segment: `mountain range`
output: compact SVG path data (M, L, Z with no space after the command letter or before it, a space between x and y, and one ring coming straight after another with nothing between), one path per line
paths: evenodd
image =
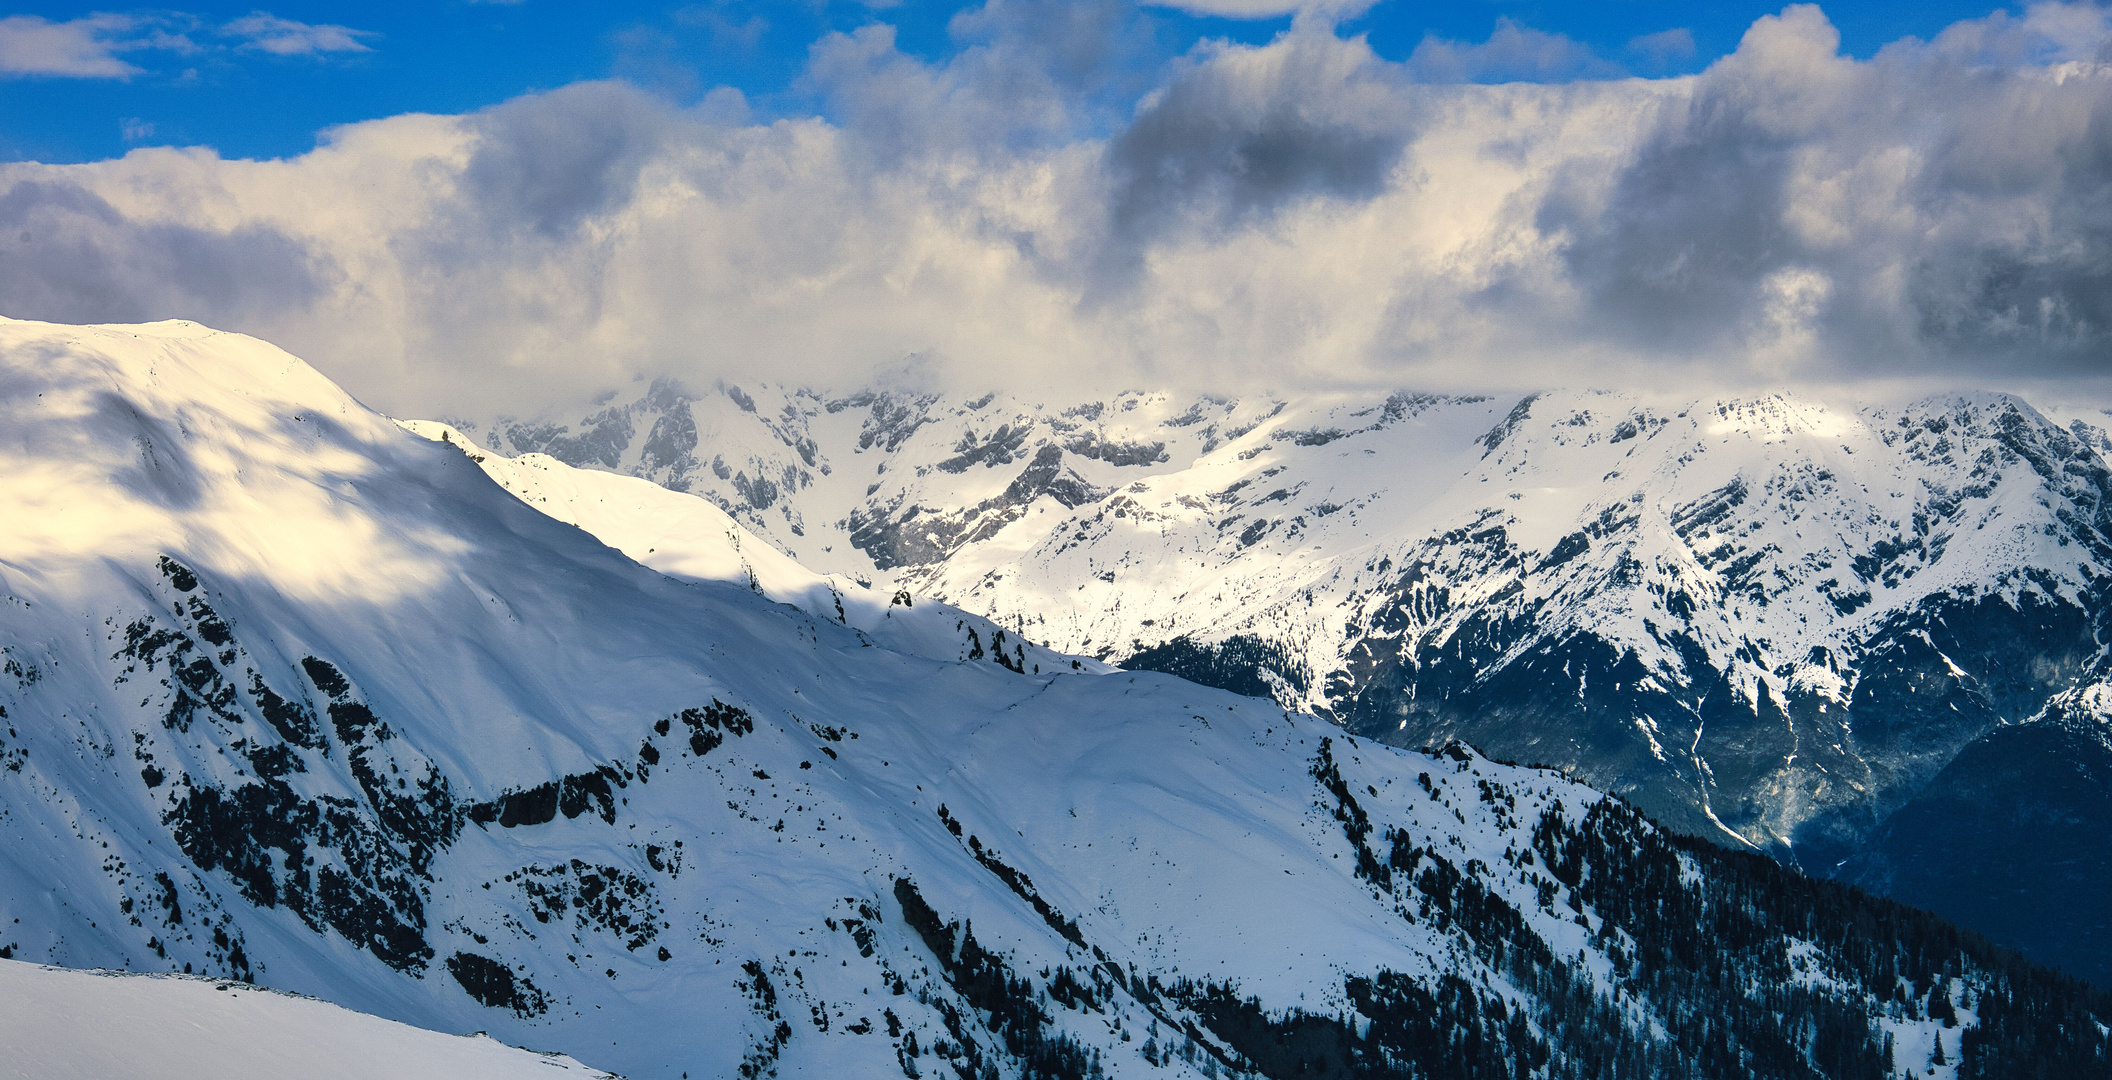
M1668 828L1567 771L1500 763L1459 740L1408 750L1359 734L1356 721L1053 650L1030 619L980 616L935 573L873 591L826 563L805 571L752 522L800 523L772 503L727 514L664 487L538 458L503 459L461 425L394 423L271 345L185 323L90 328L3 321L0 340L0 959L252 982L438 1031L478 1031L628 1076L1578 1076L1974 1076L2102 1074L2112 997L1938 917ZM1038 518L1072 482L1099 490L1125 463L1078 466L980 429L984 457L927 475L1045 488L975 514Z
M2112 888L2112 790L2082 782L2058 810L2024 808L2035 777L2112 769L2095 707L2105 677L2112 485L2105 413L1984 393L1862 405L1778 395L1702 400L1603 391L1455 397L1412 393L1238 398L1138 392L1058 404L1006 395L722 386L699 394L663 380L566 424L498 419L465 425L504 453L543 453L579 467L632 474L708 500L800 562L879 589L917 589L1065 651L1272 699L1373 739L1415 749L1461 739L1500 759L1550 765L1631 801L1669 827L1869 886L1960 919L2103 984L2112 984L2112 929L2082 897ZM2021 813L2037 823L1995 845L1997 871L1953 874L1944 840ZM1946 770L1991 755L2009 763L2010 787L1960 796ZM2055 715L2071 737L2009 730ZM2049 873L2081 890L2016 888Z

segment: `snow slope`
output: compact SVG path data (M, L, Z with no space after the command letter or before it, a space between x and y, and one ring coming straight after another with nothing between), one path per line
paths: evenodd
M445 1035L345 1010L330 1004L220 979L69 970L0 960L0 1075L28 1080L450 1080L554 1080L558 1077L609 1077L564 1056L539 1054L508 1047L488 1038Z
M1927 920L1753 861L1673 844L1626 808L1556 773L1497 764L1458 747L1424 755L1357 740L1326 721L1153 672L1035 674L908 649L709 575L684 581L649 568L509 494L462 450L406 432L268 344L183 323L81 328L0 320L0 958L81 967L205 973L314 995L366 1013L544 1048L630 1076L1103 1076L1432 1072L1445 1062L1532 1062L1535 1075L1651 1075L1699 1067L1727 1036L1809 1073L1890 1075L1883 1034L1936 1024L1913 1003L1940 970L2025 1007L1977 1020L1987 1056L2023 1044L2103 1063L2102 1002Z
M982 617L900 590L881 592L841 577L816 574L756 537L714 505L640 479L575 468L541 453L508 458L490 452L449 426L429 421L398 421L409 431L459 448L505 489L545 514L578 527L637 562L678 579L743 584L776 601L856 629L886 647L934 659L983 660L1023 673L1064 670L1105 673L1114 669L1097 660L1058 654L1025 640Z

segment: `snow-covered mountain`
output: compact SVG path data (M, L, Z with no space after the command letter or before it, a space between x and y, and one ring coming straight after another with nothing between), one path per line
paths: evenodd
M745 538L690 552L722 569L667 576L509 494L464 447L421 437L362 407L297 360L262 343L185 324L88 328L0 321L0 956L71 966L204 973L289 989L437 1031L481 1031L635 1077L1244 1075L1887 1076L1901 1067L1994 1076L2024 1060L2103 1071L2112 1001L1917 912L1659 831L1626 806L1556 773L1498 764L1458 746L1421 754L1360 740L1326 720L1153 672L1028 671L930 650L928 638L860 627L860 614L777 603ZM542 505L619 522L626 509L546 468Z
M800 561L851 579L922 590L1061 650L1173 673L1327 716L1357 733L1412 748L1459 737L1500 758L1563 766L1684 831L1771 852L1828 874L1977 737L2035 715L2053 695L2077 687L2102 648L2112 483L2102 414L2048 414L2011 395L1957 395L1901 404L1845 405L1780 395L1716 402L1582 391L1496 399L1421 395L1240 400L1138 393L1052 406L1010 397L726 388L693 396L663 382L574 426L497 421L479 428L502 450L540 450L588 467L632 473L706 498Z
M291 1080L613 1080L565 1056L513 1049L488 1038L445 1035L354 1012L330 1004L227 979L72 970L0 960L0 1075L23 1080Z
M1114 669L1097 660L1055 653L981 617L900 589L875 591L869 584L817 574L756 537L713 504L639 479L576 468L541 453L509 458L493 454L450 426L428 421L398 421L406 430L458 447L508 492L556 519L574 525L633 560L676 579L739 584L816 617L849 626L889 649L940 660L983 661L1026 675L1060 670L1105 673Z

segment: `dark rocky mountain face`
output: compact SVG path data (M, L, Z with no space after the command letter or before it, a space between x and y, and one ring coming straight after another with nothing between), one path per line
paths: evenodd
M2031 723L1998 727L1972 742L1911 800L1883 822L1841 870L1844 879L1974 927L1995 940L2102 986L2112 986L2112 827L2112 728L2107 721L2107 689L2102 684L2061 696Z
M1844 701L1795 682L1778 696L1763 679L1740 686L1738 668L1718 669L1698 643L1676 629L1659 640L1682 661L1682 681L1661 680L1637 653L1586 629L1553 636L1530 608L1474 610L1446 633L1427 632L1418 639L1389 636L1383 623L1351 650L1335 715L1352 730L1409 747L1460 738L1505 759L1564 765L1645 807L1662 821L1696 836L1735 834L1823 875L1854 851L1881 817L1920 789L1972 741L2001 724L2028 720L2054 694L2071 688L2099 646L2094 623L2103 603L2093 594L2078 602L2024 586L2013 597L1941 597L1889 619L1848 648L1815 647L1804 662L1853 687Z

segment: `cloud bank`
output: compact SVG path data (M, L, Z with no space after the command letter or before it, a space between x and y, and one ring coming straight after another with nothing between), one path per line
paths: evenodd
M313 153L280 161L226 161L208 150L145 149L85 166L0 165L0 314L77 321L183 317L260 334L299 352L378 406L406 413L529 411L653 376L855 383L904 363L948 384L1107 387L1514 386L1581 383L1856 384L1879 380L2101 386L2112 366L2112 21L2096 6L2051 4L1975 20L1853 60L1819 9L1800 5L1754 24L1736 51L1697 76L1599 79L1601 60L1510 23L1483 44L1431 41L1398 63L1313 17L1263 47L1211 42L1137 79L1138 11L1124 4L993 3L955 20L958 54L936 64L902 53L884 24L816 42L802 86L835 116L754 122L736 90L682 108L619 82L578 84L463 116L404 115L331 130ZM1479 85L1491 72L1571 81Z

